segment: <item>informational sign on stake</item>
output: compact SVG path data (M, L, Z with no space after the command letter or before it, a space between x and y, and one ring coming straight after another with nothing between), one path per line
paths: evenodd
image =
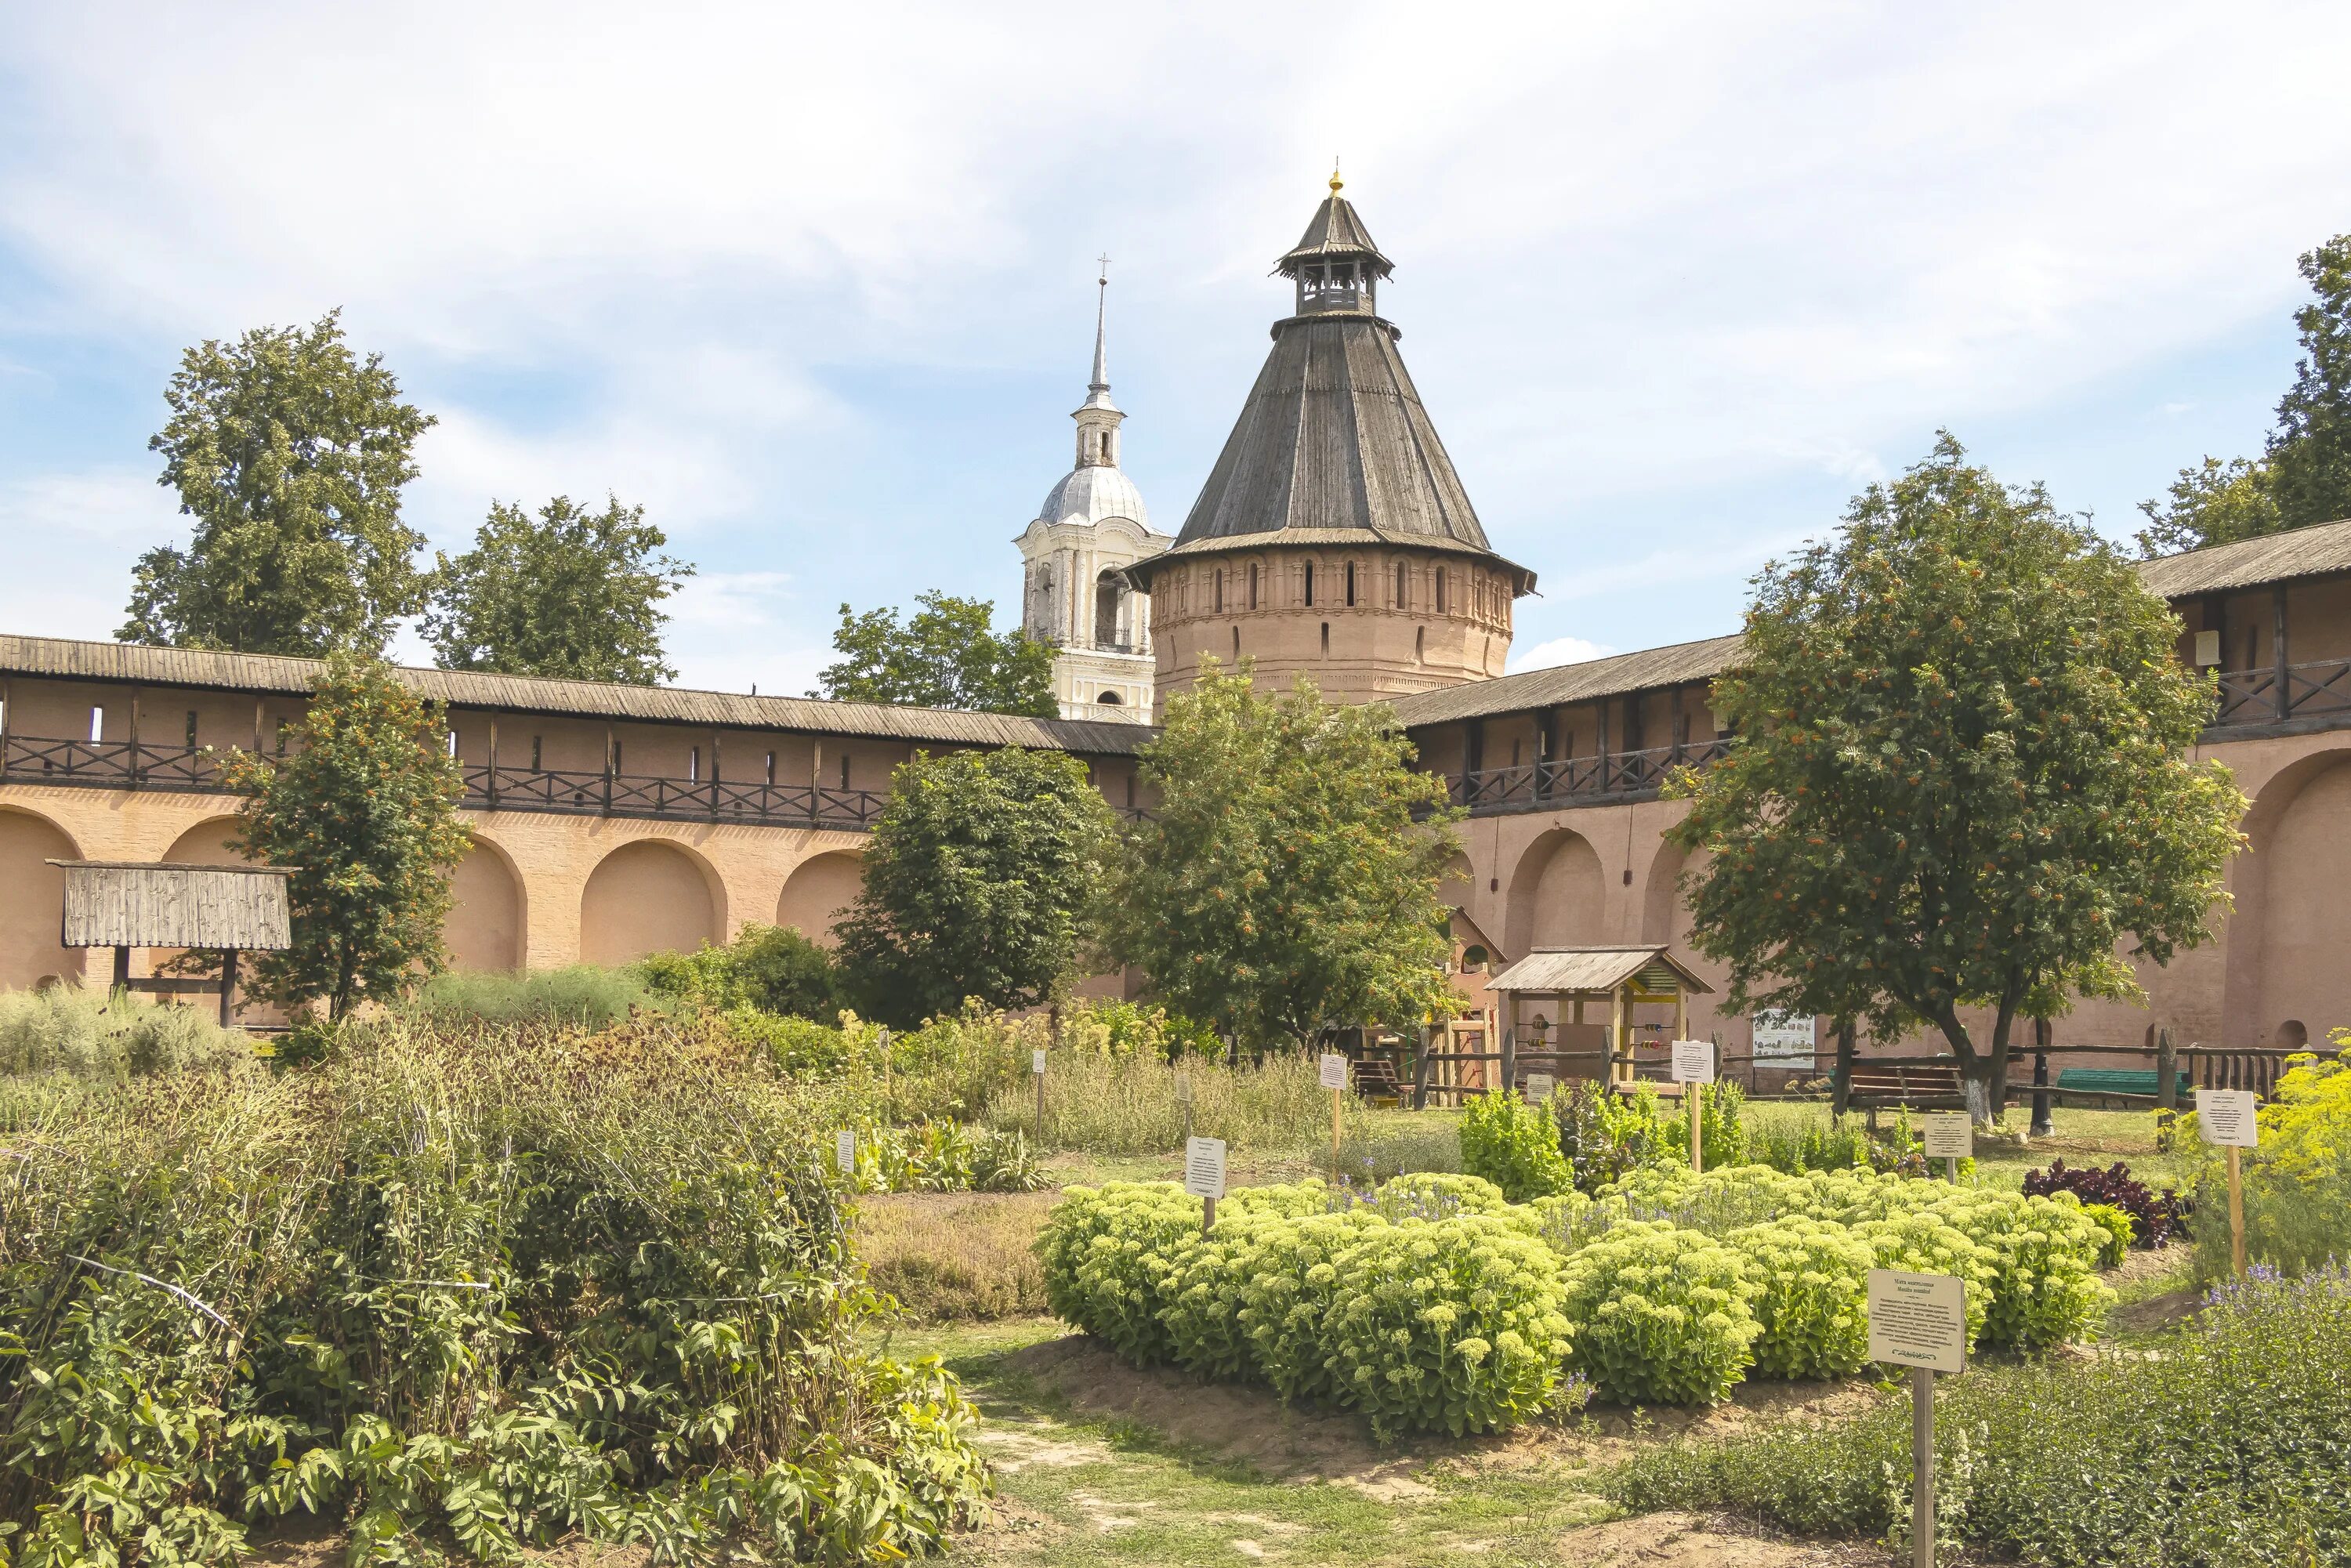
M1555 1090L1555 1079L1552 1074L1530 1072L1525 1079L1525 1096L1530 1103L1539 1103L1548 1100Z
M1184 1191L1203 1199L1204 1230L1214 1227L1216 1202L1225 1194L1227 1145L1222 1139L1195 1137L1187 1139L1184 1181Z
M1716 1082L1716 1052L1712 1042L1678 1040L1671 1042L1670 1067L1672 1080L1684 1086L1684 1102L1689 1124L1690 1160L1693 1171L1702 1171L1701 1125L1703 1097L1699 1087Z
M1042 1048L1032 1051L1032 1075L1035 1082L1037 1107L1037 1138L1040 1149L1045 1142L1046 1113L1046 1096L1045 1088L1048 1051Z
M836 1163L838 1171L844 1176L854 1176L856 1163L856 1134L852 1131L844 1130L838 1133L836 1138Z
M2252 1091L2199 1090L2195 1100L2199 1134L2205 1142L2225 1148L2231 1238L2232 1269L2241 1277L2246 1269L2242 1206L2241 1150L2259 1146L2258 1098Z
M1922 1138L1926 1158L1946 1160L1949 1177L1955 1185L1959 1178L1959 1160L1972 1158L1972 1121L1968 1113L1962 1112L1929 1113L1922 1121Z
M1933 1416L1934 1377L1938 1372L1957 1373L1964 1369L1967 1338L1965 1282L1956 1277L1873 1269L1867 1277L1868 1352L1871 1360L1912 1367L1914 1418L1913 1441L1912 1558L1915 1568L1935 1568L1935 1470Z
M1319 1057L1319 1081L1322 1087L1332 1092L1332 1146L1333 1176L1335 1180L1342 1140L1343 1104L1349 1080L1349 1060L1343 1053L1324 1052Z
M1047 1071L1048 1053L1047 1050L1040 1048L1032 1051L1032 1073L1040 1077Z

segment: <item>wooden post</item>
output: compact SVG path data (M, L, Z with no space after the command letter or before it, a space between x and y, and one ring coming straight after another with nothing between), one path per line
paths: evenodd
M1912 1513L1912 1561L1915 1568L1936 1568L1936 1502L1933 1407L1935 1373L1930 1367L1913 1367L1913 1438L1915 1483Z
M1417 1051L1414 1072L1413 1110L1419 1111L1426 1110L1434 1057L1430 1046L1428 1030L1422 1030L1421 1049Z
M1516 1087L1515 1029L1504 1028L1499 1030L1500 1078L1499 1089L1507 1092Z
M2282 581L2273 587L2273 712L2276 719L2283 720L2290 716L2292 706L2289 689L2290 673L2287 653L2287 586Z
M1840 1120L1850 1109L1851 1088L1857 1042L1857 1025L1851 1019L1838 1021L1835 1030L1835 1058L1832 1079L1832 1108L1834 1120Z
M2246 1273L2246 1256L2243 1222L2241 1150L2234 1145L2226 1147L2226 1165L2231 1242L2232 1271L2240 1279Z
M495 810L496 805L498 780L498 738L496 715L493 710L488 716L487 760L486 795L489 809Z
M614 779L617 766L614 732L611 724L605 725L605 744L602 790L602 810L604 815L609 816L612 809Z
M129 786L135 789L140 782L140 733L142 701L141 688L134 684L131 692L128 735L127 770Z
M1204 1233L1213 1228L1216 1219L1217 1198L1204 1195L1202 1199L1203 1205L1203 1228Z
M2178 1098L2178 1061L2177 1053L2168 1029L2158 1030L2157 1042L2157 1103L2158 1110L2167 1113L2176 1113Z
M1333 1089L1332 1092L1332 1167L1334 1177L1337 1172L1342 1141L1343 1090Z
M2053 1039L2051 1022L2046 1019L2037 1018L2033 1020L2034 1055L2032 1082L2035 1092L2032 1097L2029 1135L2035 1137L2051 1136L2053 1133L2051 1094L2048 1091L2050 1082L2048 1054Z
M1682 1084L1685 1106L1689 1121L1690 1162L1693 1172L1702 1174L1701 1125L1704 1085L1692 1082Z
M1609 1076L1612 1081L1630 1082L1635 1075L1630 1057L1629 1010L1626 989L1621 984L1612 991L1612 1009Z
M238 949L230 948L224 951L218 1016L219 1026L225 1029L230 1027L233 1014L233 997L236 981Z
M253 753L257 757L263 753L266 717L265 707L266 698L257 696L256 700L253 737Z

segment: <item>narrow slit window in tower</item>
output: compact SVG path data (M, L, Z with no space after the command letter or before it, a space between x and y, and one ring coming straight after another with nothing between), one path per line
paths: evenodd
M1249 570L1248 606L1251 611L1259 608L1259 569L1256 563L1252 563Z
M1356 600L1356 571L1355 563L1351 560L1345 564L1344 592L1344 602L1347 607L1354 607Z
M1425 645L1425 628L1416 628L1414 659L1416 665L1424 662Z
M1220 614L1224 610L1224 573L1220 568L1214 572L1214 611Z
M1327 658L1330 653L1330 624L1324 622L1321 626L1321 651L1323 657Z
M764 754L764 784L772 787L776 782L776 753L771 750Z
M688 782L698 782L700 778L700 749L698 746L689 748Z
M1401 610L1407 607L1407 568L1405 562L1398 561L1395 570L1395 608Z
M1447 610L1447 579L1446 569L1440 567L1437 569L1435 580L1435 609L1440 614L1446 613Z
M1238 627L1234 627L1232 632L1233 651L1232 655L1234 660L1237 664L1240 656L1240 634Z

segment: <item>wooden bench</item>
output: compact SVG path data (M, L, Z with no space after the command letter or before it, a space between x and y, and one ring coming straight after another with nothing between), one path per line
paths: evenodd
M1851 1072L1849 1103L1858 1106L1885 1105L1940 1108L1966 1108L1957 1064L1917 1062L1855 1062Z

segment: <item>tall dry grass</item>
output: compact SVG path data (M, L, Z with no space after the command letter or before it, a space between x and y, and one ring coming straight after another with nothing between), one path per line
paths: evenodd
M1267 1155L1329 1146L1332 1121L1332 1092L1321 1088L1315 1059L1301 1055L1273 1056L1261 1064L1231 1068L1195 1060L1180 1069L1147 1056L1102 1057L1064 1052L1051 1057L1045 1081L1045 1112L1041 1147L1102 1155L1137 1155L1167 1152L1180 1147L1186 1132L1184 1106L1177 1097L1177 1072L1188 1073L1192 1092L1190 1125L1194 1135L1222 1138L1235 1150ZM1036 1085L1026 1081L997 1089L987 1102L984 1119L993 1127L1037 1129ZM1360 1124L1360 1103L1350 1094L1342 1098L1346 1127Z
M136 1075L204 1071L240 1074L258 1069L252 1040L241 1030L222 1030L205 1009L154 1004L124 992L107 993L62 985L44 990L0 990L0 1075L68 1074L87 1079L120 1079Z

